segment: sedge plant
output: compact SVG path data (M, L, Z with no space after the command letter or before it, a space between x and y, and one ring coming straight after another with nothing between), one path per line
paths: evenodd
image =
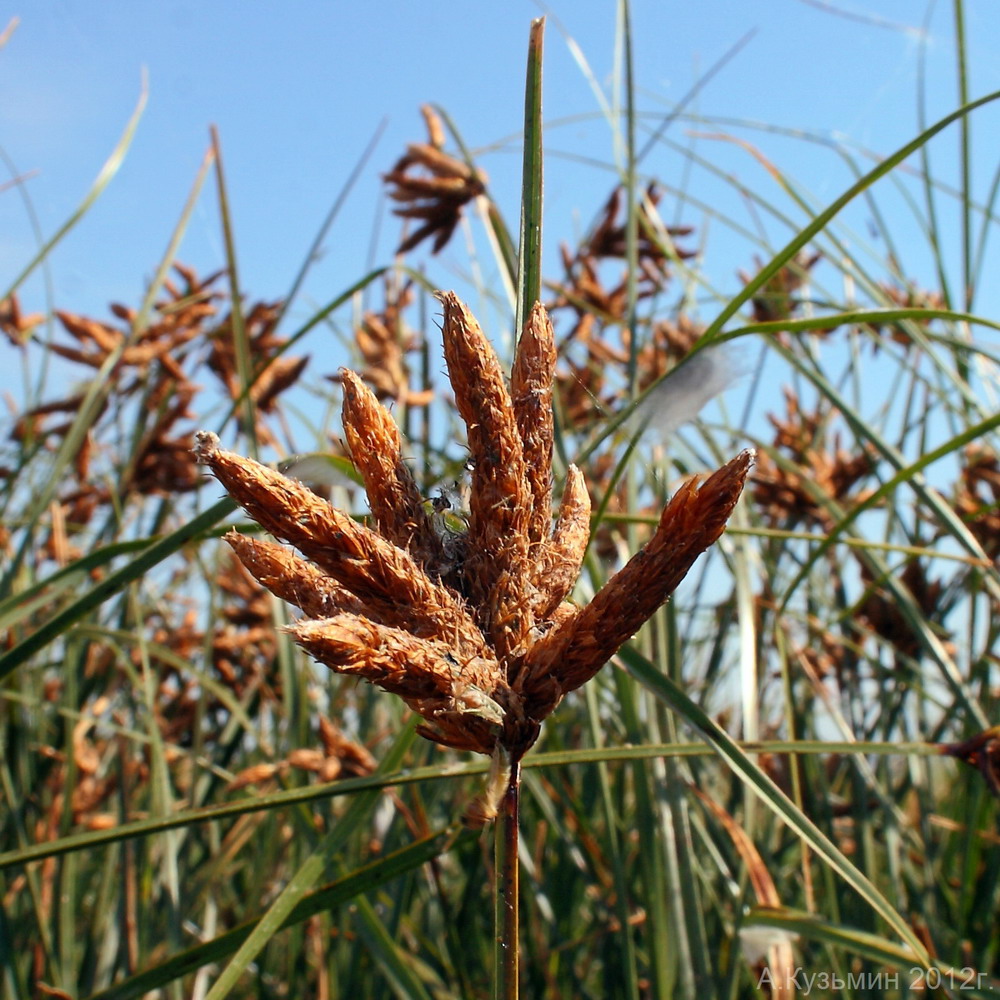
M644 157L623 3L620 106L608 101L577 50L621 154L608 200L542 276L541 23L532 27L527 74L521 226L508 227L478 159L445 113L424 108L427 140L412 143L383 177L405 227L395 264L369 272L293 328L290 306L314 252L283 302L257 302L242 288L217 135L147 294L101 319L21 303L17 279L4 300L0 328L31 374L3 447L3 592L1 992L12 997L269 996L611 996L900 995L908 988L984 997L997 990L1000 845L997 841L998 440L996 322L985 315L997 187L934 172L939 142L958 136L964 164L997 96L970 99L964 50L958 49L960 105L896 151L870 151L809 134L846 167L843 195L820 201L763 151L772 133L691 116L702 137L679 142L657 117L649 145L683 166L654 176ZM226 274L203 274L174 260L185 223L211 170L225 221ZM434 259L478 231L493 255L497 285L432 297ZM677 430L731 348L754 344L743 407ZM708 267L714 245L738 244L744 269L734 289ZM911 217L931 250L932 274L909 274ZM124 156L134 121L81 210L76 225ZM347 370L318 369L334 337L352 353ZM47 363L82 373L77 389L53 392ZM760 184L744 184L722 150L762 167ZM729 193L750 207L756 228L723 207ZM961 234L957 264L946 251L950 224ZM697 245L695 218L713 227L708 246ZM65 226L22 271L40 267ZM850 212L863 202L874 242Z

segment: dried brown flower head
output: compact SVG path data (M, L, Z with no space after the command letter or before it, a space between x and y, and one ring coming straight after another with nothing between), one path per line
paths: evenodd
M256 431L257 440L264 444L273 442L273 435L258 415L272 414L278 410L278 397L298 380L309 361L309 356L289 357L282 354L289 340L276 333L282 310L282 302L258 302L253 305L243 317L243 323L254 367L253 380L249 393L258 417ZM238 400L243 392L243 383L236 354L236 342L233 331L233 317L231 312L211 335L213 347L206 362L225 387L231 399Z
M665 271L670 257L675 255L682 259L693 257L697 252L680 248L672 244L675 237L690 236L694 230L689 226L666 226L659 217L657 207L664 191L651 181L646 190L645 196L638 206L637 259L653 262ZM620 186L615 188L604 207L604 213L588 243L588 253L596 257L615 257L624 259L627 254L626 221L623 216L624 188Z
M581 609L567 601L589 541L590 500L581 472L570 466L554 526L551 513L552 447L551 395L555 364L553 333L545 309L536 304L520 338L509 387L494 351L474 318L453 293L442 294L444 350L457 408L466 424L473 467L468 524L464 534L442 536L403 460L400 433L372 392L351 372L343 373L345 435L366 487L373 516L372 527L361 525L296 482L260 464L221 449L215 434L198 434L198 455L237 501L262 527L300 551L232 532L226 538L252 574L273 593L299 606L305 616L289 628L296 641L332 670L361 677L401 696L424 720L422 734L446 746L519 760L537 737L541 723L565 695L587 681L670 595L700 553L719 538L744 486L754 453L745 451L698 486L694 479L684 484L666 506L651 540Z
M428 106L421 108L428 130L429 142L409 144L406 152L383 178L389 190L389 197L402 205L393 211L396 216L417 221L421 224L404 239L396 252L405 253L433 236L432 252L436 253L448 243L459 221L465 205L485 192L485 175L443 151L443 132L439 119Z
M766 452L761 453L753 479L754 497L770 524L782 527L802 521L812 522L829 531L835 522L823 500L839 503L862 501L866 494L862 491L852 493L856 485L874 470L875 460L871 450L864 446L854 454L841 447L838 435L827 443L825 419L818 411L808 413L802 410L798 397L793 391L786 389L786 416L784 420L771 413L767 416L775 429L774 456L784 455L784 462Z
M44 321L45 317L40 314L24 314L21 310L17 294L13 294L0 302L0 329L14 346L23 346L31 336L34 329Z
M985 445L974 443L965 448L963 467L957 488L955 507L990 558L995 559L1000 555L1000 462L995 452Z
M198 390L195 385L187 381L177 384L170 378L161 379L147 398L146 405L155 415L142 437L121 485L121 492L133 490L141 494L165 496L197 489L200 484L197 467L191 462L192 432L172 433L178 421L190 419L193 415L189 407Z
M132 328L138 315L135 309L116 303L110 306L111 312L126 325L124 329L86 317L61 311L55 313L63 327L76 341L77 347L53 343L50 348L60 356L99 369L116 349L123 349L115 371L116 377L125 372L134 373L138 378L120 390L127 393L134 391L156 361L165 373L181 384L186 380L181 367L189 345L204 332L204 323L217 312L214 302L220 295L211 288L219 274L198 278L194 271L179 263L173 266L184 282L180 288L171 279L164 282L165 296L156 304L153 316L145 327L137 331Z
M860 560L861 579L870 587L858 609L858 615L877 634L906 657L917 657L923 647L923 641L891 592L884 587L877 586L871 568L867 562ZM908 561L899 576L899 581L910 593L924 620L943 633L940 623L942 617L941 600L944 584L939 580L932 581L928 578L925 563L915 558Z
M360 373L362 378L371 385L380 401L390 399L408 406L424 406L430 403L434 395L433 388L413 389L408 355L421 349L421 337L404 323L403 312L413 301L413 281L407 281L400 286L396 275L387 274L385 281L385 305L380 312L366 311L354 332L354 341L365 367ZM340 381L340 375L330 377L335 381Z
M807 283L810 270L821 260L820 253L809 254L803 250L791 261L771 276L752 298L753 315L756 322L769 322L792 319L799 310L800 302L795 296ZM751 276L741 271L739 275L745 284L751 280ZM758 260L758 269L762 266Z

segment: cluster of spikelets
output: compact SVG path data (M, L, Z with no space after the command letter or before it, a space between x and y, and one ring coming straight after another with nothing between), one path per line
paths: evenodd
M214 434L198 434L197 454L247 513L285 545L230 532L226 539L259 582L304 613L289 629L296 642L332 670L362 678L398 695L423 718L422 734L446 746L518 761L537 738L541 723L566 694L588 681L669 596L701 552L718 540L743 488L754 454L745 450L698 487L695 480L684 483L665 508L652 538L582 609L568 601L589 541L591 503L581 471L570 465L555 523L552 514L552 388L556 359L552 328L545 310L536 304L519 340L509 386L495 354L477 322L453 293L442 294L444 353L458 411L466 424L472 471L467 527L447 527L421 494L406 463L400 434L390 415L354 372L343 372L343 424L346 441L367 490L373 523L365 527L297 482L257 463L221 449Z

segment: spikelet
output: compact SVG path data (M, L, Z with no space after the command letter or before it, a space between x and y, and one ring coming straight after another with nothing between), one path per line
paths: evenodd
M530 313L519 341L511 376L511 395L516 424L523 446L526 476L531 496L531 506L528 527L529 544L536 547L551 531L553 429L552 392L557 356L551 322L543 306L537 302Z
M543 717L553 710L563 695L586 683L670 596L698 557L719 538L742 491L755 454L747 449L712 475L699 489L696 477L683 484L664 509L652 539L629 562L604 585L587 606L566 617L530 648L518 678L527 703Z
M344 392L343 405L343 419L345 434L353 462L363 478L369 502L379 533L398 547L413 551L422 562L443 559L441 542L424 508L423 498L402 456L402 442L398 429L388 413L358 376L349 370L343 370L341 378Z
M575 465L569 465L557 522L551 538L544 542L534 568L536 593L535 616L538 620L547 621L553 612L569 594L575 583L589 542L591 506L590 498L583 475Z
M531 627L528 595L530 576L528 531L533 507L531 488L528 483L523 443L499 361L478 323L453 292L440 295L444 308L444 353L458 410L466 424L472 465L468 557L464 578L471 603L479 609L478 622L501 656L515 649Z

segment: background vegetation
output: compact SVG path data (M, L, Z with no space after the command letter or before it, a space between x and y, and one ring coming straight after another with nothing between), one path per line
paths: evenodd
M1000 747L996 637L1000 625L997 322L976 313L988 271L1000 173L977 195L965 169L977 120L997 94L969 104L877 161L838 147L858 181L842 198L820 208L757 147L777 193L740 189L748 219L716 218L695 191L644 173L627 59L623 106L608 108L623 153L606 204L579 206L592 220L542 286L561 343L557 416L560 462L581 464L594 499L593 541L577 596L585 600L637 545L682 476L715 468L750 442L759 452L752 484L723 542L698 565L680 593L593 683L560 706L526 765L522 833L523 995L591 997L792 995L776 984L786 968L814 995L992 995L1000 976ZM348 343L362 377L394 408L428 501L460 515L464 452L442 378L431 274L436 251L470 233L491 248L504 281L473 290L482 305L508 318L496 341L508 357L517 234L447 114L425 109L426 130L384 176L389 197L404 215L398 253L294 327L288 313L299 283L280 302L261 302L240 285L218 141L143 301L111 306L108 316L30 313L15 293L63 234L58 232L5 290L0 327L27 375L2 445L1 729L0 964L4 995L135 996L487 996L493 940L489 838L457 826L486 766L419 741L395 700L315 668L280 630L288 615L217 542L234 509L193 463L193 431L215 429L232 449L285 463L360 516L364 500L337 434L338 373L323 367L324 344ZM697 346L710 370L742 374L741 403L670 435L682 375L659 382ZM206 179L219 186L227 269L204 276L175 259L191 210ZM729 231L756 249L733 288L716 288L705 275L713 241ZM913 229L921 233L933 280L904 271ZM962 138L957 168L936 169L937 133ZM622 418L640 397L653 426L636 440ZM99 193L126 152L134 120L81 213ZM871 230L861 233L839 210L860 202ZM717 228L706 242L688 217L713 217ZM941 249L959 233L957 258Z

